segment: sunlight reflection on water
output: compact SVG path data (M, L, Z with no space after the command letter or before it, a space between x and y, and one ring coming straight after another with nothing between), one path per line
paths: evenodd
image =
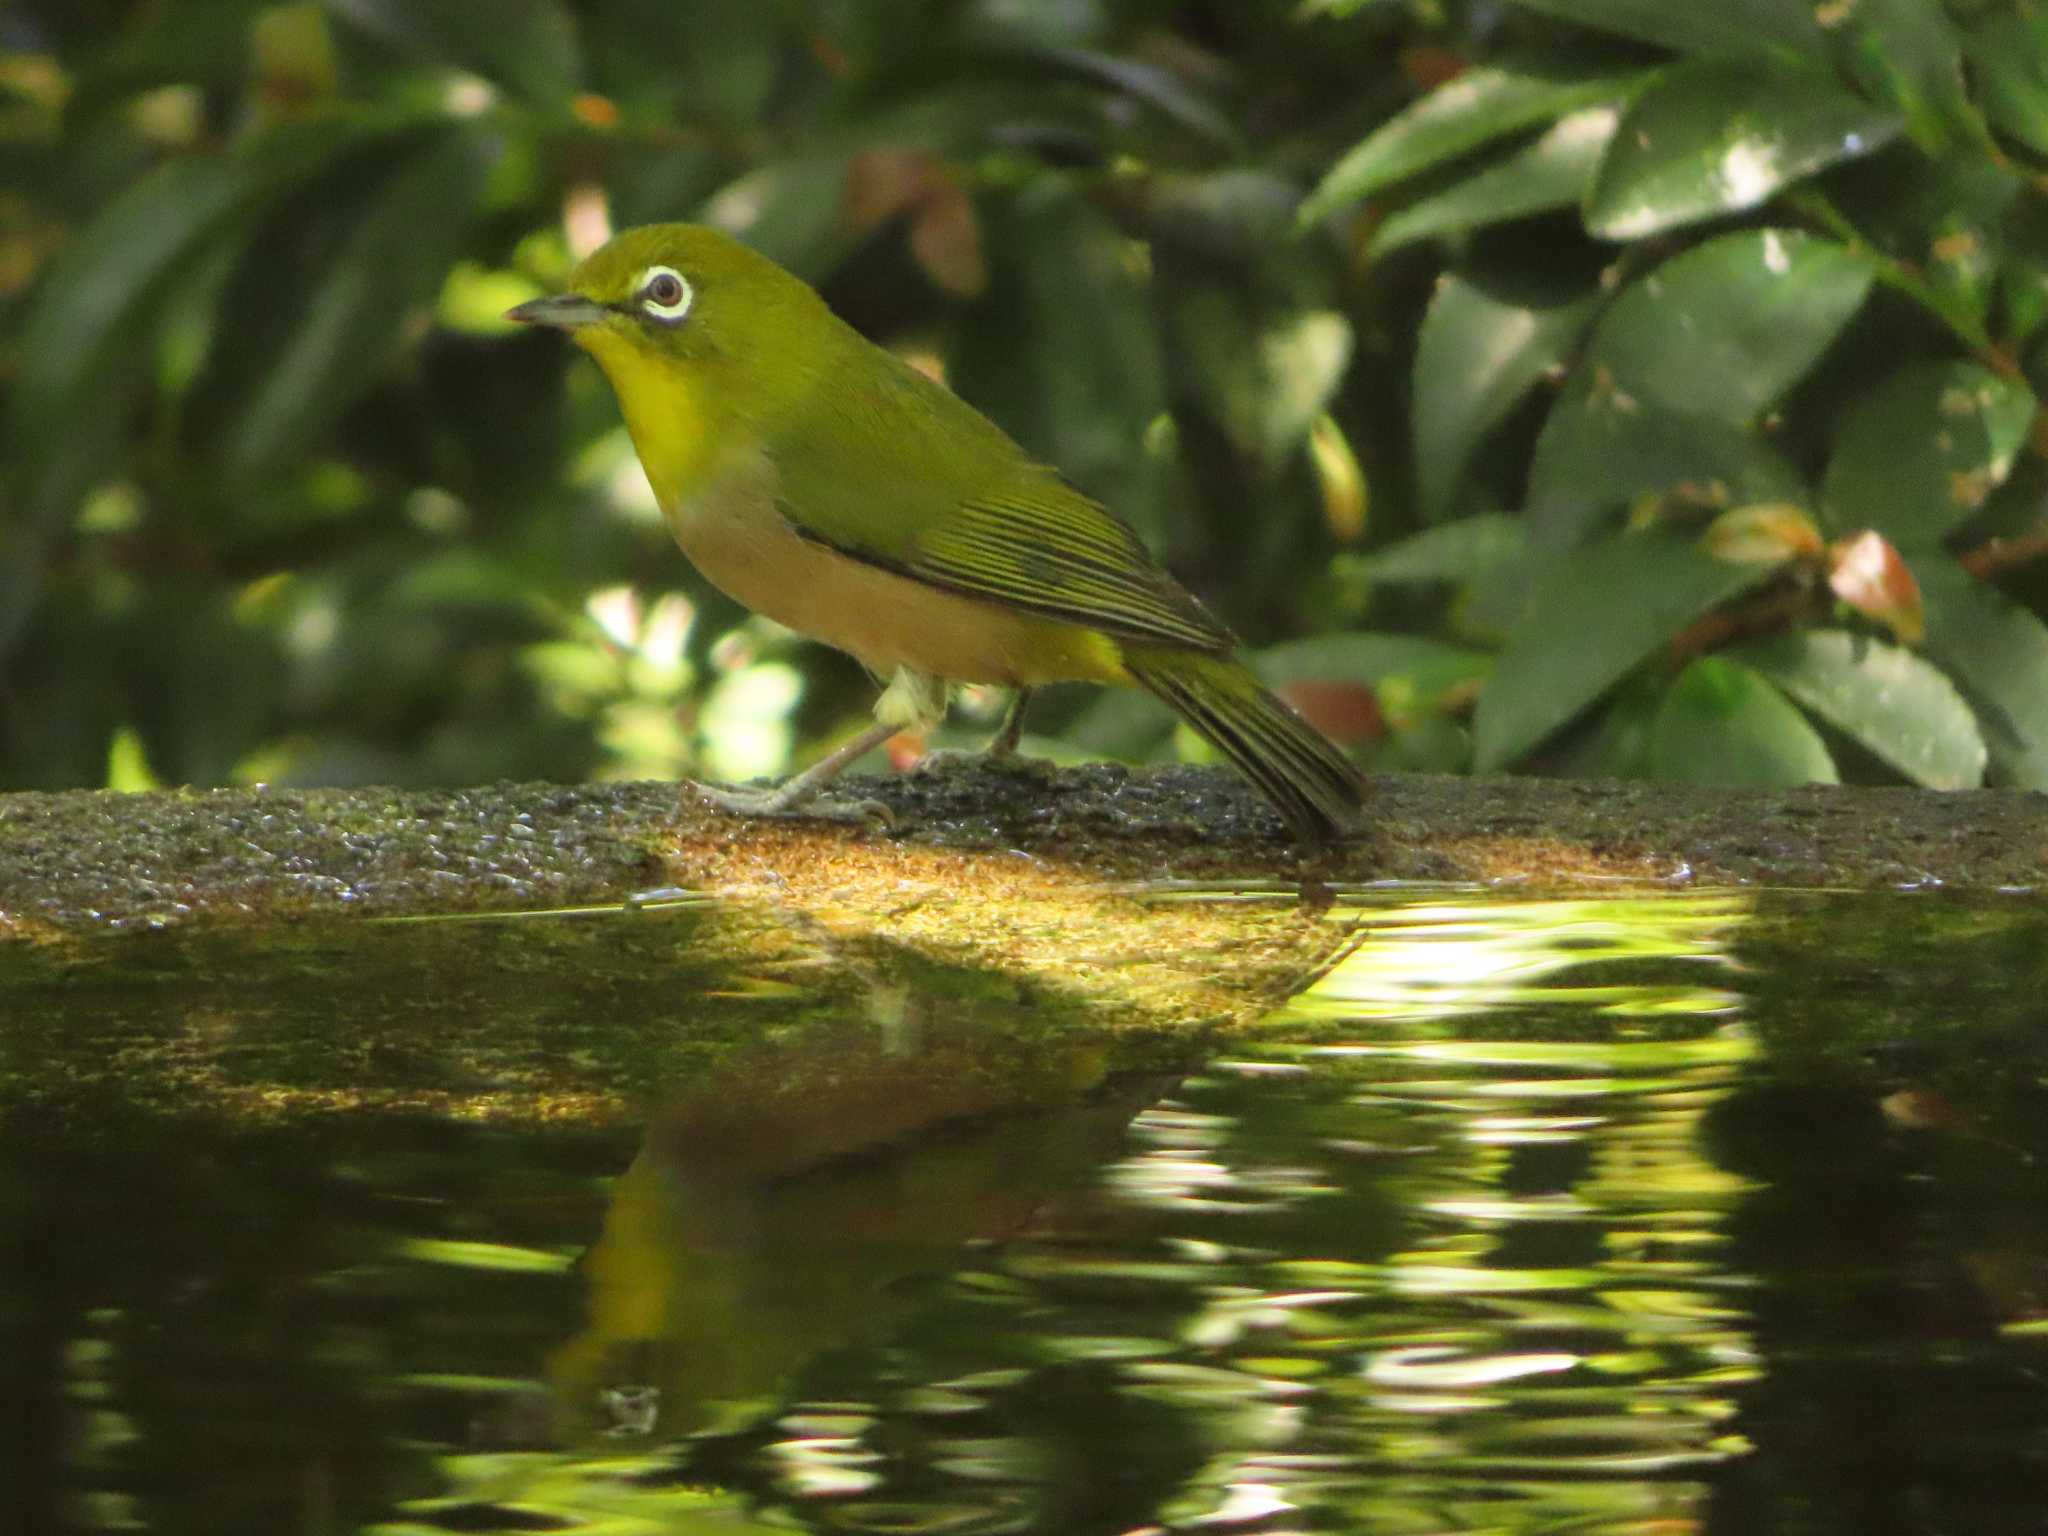
M1179 1531L1638 1536L1766 1527L1755 1503L1781 1490L1823 1530L1862 1531L1911 1484L1976 1533L2035 1528L1980 1464L2043 1474L2044 1061L2025 965L2039 931L2000 914L1921 917L1926 951L1977 934L1998 958L1925 983L1912 1033L1847 1006L1861 996L1889 1005L1915 972L1882 972L1843 937L1765 966L1757 907L1744 895L1503 903L1441 892L1343 897L1325 913L1336 957L1283 1006L1189 1071L1120 1067L1117 1044L978 976L889 981L848 1018L772 1026L801 990L761 977L688 972L687 1007L728 1009L735 1046L672 1082L646 1125L496 1131L388 1108L199 1132L168 1118L89 1142L75 1116L7 1163L49 1198L39 1247L0 1276L52 1316L69 1529L273 1529L306 1527L320 1508L381 1536L496 1530L1157 1533ZM274 991L199 997L228 1063L287 1064ZM1937 1022L1994 1054L1880 1074L1868 1065L1896 1037L1934 1053ZM577 997L573 1040L666 1039L658 1022ZM561 1046L537 1002L516 1031L519 1063ZM1872 1421L1901 1385L1941 1410ZM665 1000L683 975L658 954L644 996Z

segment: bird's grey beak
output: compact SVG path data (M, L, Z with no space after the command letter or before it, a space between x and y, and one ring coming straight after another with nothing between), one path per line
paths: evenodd
M607 312L602 306L580 295L571 293L544 297L528 301L506 312L504 318L517 323L550 327L570 331L599 322Z

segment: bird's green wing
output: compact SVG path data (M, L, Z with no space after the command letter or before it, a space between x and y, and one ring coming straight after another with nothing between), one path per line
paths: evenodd
M949 591L1144 642L1221 651L1235 644L1229 631L1155 563L1127 524L1028 456L993 424L949 392L883 352L884 366L844 370L853 383L829 381L803 412L770 439L784 513L802 534L858 559Z

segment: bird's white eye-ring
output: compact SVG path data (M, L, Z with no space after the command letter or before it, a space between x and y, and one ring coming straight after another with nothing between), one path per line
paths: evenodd
M694 296L692 285L680 274L667 266L653 266L642 273L637 285L636 296L641 307L651 318L669 325L679 324L689 312Z

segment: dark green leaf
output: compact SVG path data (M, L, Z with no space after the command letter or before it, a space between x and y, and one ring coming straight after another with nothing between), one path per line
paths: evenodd
M2048 156L2048 8L2037 6L2031 10L1997 7L1981 17L1964 43L1986 116L1998 130L2042 156Z
M1167 325L1174 371L1193 391L1240 457L1262 474L1276 471L1298 447L1340 383L1354 343L1349 321L1335 309L1303 308L1249 291L1230 273L1173 282Z
M224 444L224 463L231 477L245 482L302 452L340 410L358 396L387 364L409 311L432 298L463 240L488 168L489 144L465 128L438 131L401 160L359 216L314 290L306 295L291 332Z
M1690 664L1669 690L1658 713L1651 743L1651 767L1655 776L1668 781L1721 785L1781 786L1839 782L1839 776L1820 736L1776 688L1750 668L1722 657L1703 657Z
M1908 650L1843 630L1810 630L1772 637L1730 653L1731 657L1755 669L1815 715L1853 739L1915 783L1934 789L1970 788L1982 783L1987 752L1973 712L1944 672Z
M1451 583L1457 588L1449 613L1448 631L1459 638L1497 648L1523 612L1528 594L1528 520L1501 512L1461 517L1413 535L1372 556L1339 556L1332 570L1339 580L1366 584Z
M249 73L248 43L251 20L270 0L211 0L207 4L141 8L116 39L82 71L68 111L88 110L96 102L166 84L201 84L224 89L241 83Z
M1460 232L1582 203L1619 118L1619 107L1603 105L1572 112L1540 136L1492 165L1392 213L1374 231L1367 253L1376 257L1418 240Z
M36 295L20 346L21 371L13 387L9 425L10 456L21 473L26 501L48 516L80 493L94 474L107 472L109 449L125 422L126 412L148 382L161 303L170 284L208 237L240 211L264 181L258 164L246 159L191 158L172 161L128 187L57 257Z
M1712 559L1690 542L1661 532L1607 536L1546 561L1524 616L1514 629L1480 699L1475 722L1478 772L1494 771L1512 763L1576 716L1698 615L1760 581L1768 573L1761 568L1732 566Z
M1657 720L1669 680L1639 673L1621 682L1577 728L1566 734L1543 752L1544 770L1564 777L1646 779L1652 775L1651 750Z
M1472 452L1534 385L1562 366L1576 347L1599 302L1598 292L1532 299L1526 281L1517 287L1485 276L1452 274L1441 281L1423 322L1417 346L1414 381L1414 437L1419 496L1425 516L1436 520L1446 515Z
M1409 176L1522 129L1554 120L1579 109L1624 96L1644 78L1640 70L1624 74L1590 73L1575 63L1533 58L1470 70L1418 100L1354 147L1325 176L1303 204L1299 218L1304 224L1318 220Z
M1803 376L1860 308L1874 278L1873 259L1829 240L1791 230L1751 229L1727 234L1695 246L1630 284L1600 316L1580 367L1604 370L1627 397L1749 426Z
M1827 475L1825 503L1836 525L1843 530L1873 527L1907 549L1928 546L1977 509L2009 473L2038 406L2023 382L2006 379L1975 363L1954 361L1907 366L1888 377L1854 406L1841 426Z
M1997 276L2008 334L2017 351L2048 322L2048 187L2019 199L2009 213L2002 239L2008 253Z
M455 65L540 103L561 103L577 88L580 69L575 21L559 0L324 0L331 13L428 61Z
M1253 669L1271 686L1307 681L1353 681L1378 686L1397 682L1411 698L1433 700L1449 690L1483 677L1492 661L1485 653L1418 636L1364 632L1351 632L1319 636L1265 648L1251 655Z
M1995 780L2023 788L2048 791L2048 625L1940 551L1930 551L1913 562L1925 604L1927 628L1926 652L1953 675L1976 704Z
M681 5L672 0L611 0L580 13L593 88L613 96L627 112L641 111L691 122L717 122L745 130L757 122L777 78L791 19L786 9L775 5L732 3Z
M1939 0L1858 0L1849 8L1842 41L1850 67L1867 94L1900 110L1913 139L1924 150L1937 154L1958 138L1981 145L1989 139L1963 88L1960 37Z
M1841 91L1824 72L1792 66L1698 62L1671 68L1636 98L1627 109L1591 191L1586 214L1587 229L1604 239L1629 240L1759 205L1782 188L1814 172L1879 148L1901 129L1898 117Z
M1796 53L1818 58L1825 56L1826 40L1815 20L1812 0L1715 0L1706 4L1689 4L1671 0L1515 0L1527 9L1686 53L1748 56L1760 52Z
M1529 480L1528 511L1536 543L1551 550L1573 544L1607 523L1616 511L1648 498L1676 498L1705 511L1766 502L1806 504L1810 494L1798 471L1764 440L1715 416L1688 414L1626 395L1592 369L1580 367L1552 409L1537 443Z
M1165 469L1139 450L1146 427L1166 409L1160 338L1142 290L1123 260L1122 241L1105 214L1070 188L1048 181L1016 201L988 231L993 261L985 322L967 333L952 360L954 385L963 396L991 414L1036 455L1060 468L1156 540L1160 533Z
M1468 582L1500 564L1519 562L1527 547L1525 520L1503 512L1464 517L1411 535L1369 556L1343 557L1343 568L1376 583Z
M1043 46L1020 35L1002 51L1109 88L1147 106L1169 120L1215 144L1229 148L1241 143L1237 128L1231 118L1193 90L1171 70L1141 60L1089 49Z

